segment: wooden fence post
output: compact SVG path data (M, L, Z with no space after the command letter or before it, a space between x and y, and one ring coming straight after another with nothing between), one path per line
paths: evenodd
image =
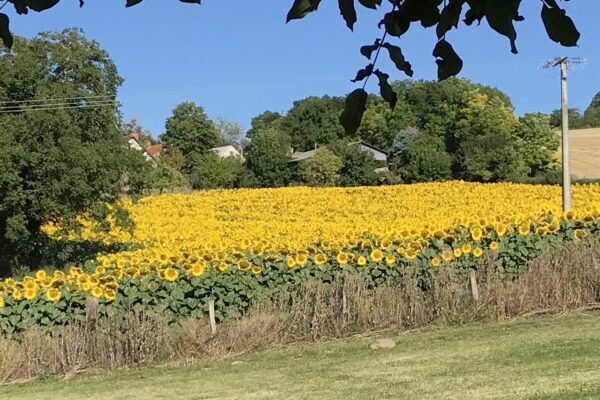
M98 300L97 298L89 296L86 301L86 325L88 330L93 331L96 329L97 322L98 318Z
M215 310L215 304L214 300L209 300L209 316L212 334L215 335L217 331L216 325Z
M471 286L472 296L475 301L479 301L479 292L475 269L471 268L473 269L470 269L470 282Z

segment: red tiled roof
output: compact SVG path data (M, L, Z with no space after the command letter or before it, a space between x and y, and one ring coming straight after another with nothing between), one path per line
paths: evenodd
M147 147L146 151L149 155L153 157L161 152L163 148L163 144L157 144Z
M133 139L137 141L138 143L140 140L140 134L136 132L132 133L128 135L128 139Z

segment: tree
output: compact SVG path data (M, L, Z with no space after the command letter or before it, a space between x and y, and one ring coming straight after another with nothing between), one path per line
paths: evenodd
M219 133L213 122L206 115L202 107L198 106L192 102L183 102L174 108L171 116L167 119L165 132L161 138L167 148L177 147L180 150L186 161L186 167L191 166L191 160L210 151L210 149L218 145L220 141Z
M388 167L392 172L397 174L401 181L409 183L434 181L452 179L452 174L453 156L446 152L446 148L443 137L430 134L424 134L414 127L408 127L398 133L389 152L388 159Z
M293 106L282 120L279 128L291 137L291 143L294 150L304 151L312 149L320 145L325 145L333 141L344 137L345 133L338 121L339 115L343 108L343 98L337 97L324 96L322 97L309 97L305 99L294 102Z
M165 165L177 171L183 171L185 164L185 159L181 151L176 147L170 147L172 148L167 148L162 151L160 155L160 162Z
M262 130L270 128L279 129L283 116L276 112L268 111L268 110L255 117L251 119L251 129L247 132L246 136L251 139L256 131Z
M219 133L221 140L221 145L232 145L238 149L238 150L242 150L242 142L245 135L243 127L239 123L235 121L229 120L223 117L218 117L215 122L215 125Z
M368 186L377 184L377 174L375 171L379 166L372 153L362 150L360 146L360 142L351 142L347 140L339 140L327 146L342 162L342 166L339 172L339 178L337 182L338 186Z
M246 154L248 167L255 175L260 185L264 187L272 187L283 186L287 184L289 180L290 174L288 163L290 159L290 137L284 132L271 128L256 131L253 135L251 144Z
M118 127L117 103L113 101L122 80L108 54L95 42L86 40L81 30L70 29L59 33L44 33L30 40L16 38L11 52L0 51L0 102L3 111L0 117L0 226L0 264L11 267L21 264L33 264L42 260L46 238L40 229L46 222L54 222L64 227L77 227L75 216L93 210L107 209L99 201L110 201L118 195L118 180L126 168L125 163L130 153ZM69 106L53 106L53 98L65 99ZM97 98L107 99L98 104ZM107 215L99 212L90 215Z
M589 106L586 110L583 116L583 120L586 127L600 127L600 91L594 97L591 102Z
M550 127L548 115L540 113L528 113L519 119L514 133L516 138L516 147L520 157L524 162L528 170L527 175L531 177L543 173L556 169L558 165L556 154L560 144L560 136Z
M585 122L579 110L575 108L569 108L568 111L569 127L572 129L580 129L585 127ZM549 122L550 126L557 129L561 128L562 124L562 109L555 109L549 116Z
M414 125L417 118L410 105L403 99L399 99L398 103L393 110L380 98L373 96L373 100L367 109L360 127L357 133L360 138L365 142L383 149L389 149L392 144L395 137L401 130Z
M192 186L196 189L232 188L235 180L235 173L231 165L227 160L220 157L214 153L210 152L195 157L193 161L190 173Z
M300 161L299 170L299 176L304 183L315 186L333 186L337 184L340 178L340 171L344 165L341 159L330 150L325 147L322 147L317 149L313 157Z

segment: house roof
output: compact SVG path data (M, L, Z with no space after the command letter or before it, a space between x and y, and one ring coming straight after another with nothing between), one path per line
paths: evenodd
M146 151L149 155L153 157L158 154L163 150L163 144L156 144L154 145L148 146L146 149Z
M225 146L221 146L212 148L210 149L218 155L222 157L232 153L236 154L240 154L240 152L232 145L223 145Z
M128 137L129 141L131 139L133 139L138 142L140 142L140 134L138 132L134 132L128 135Z
M316 152L316 149L315 149L304 152L295 152L291 155L292 159L291 162L297 161L301 161L310 158L314 156Z

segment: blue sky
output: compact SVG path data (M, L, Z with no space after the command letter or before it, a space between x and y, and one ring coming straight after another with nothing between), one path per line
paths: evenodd
M201 6L181 3L175 0L146 0L134 8L124 9L125 0L88 0L81 10L76 0L63 0L59 6L42 13L17 16L10 10L12 30L17 34L30 37L41 31L62 29L73 26L83 28L88 38L96 40L110 53L125 81L118 95L124 116L136 118L157 137L163 132L165 120L174 106L183 101L191 100L204 107L210 117L222 116L237 121L248 129L252 117L266 110L285 112L295 100L312 95L342 95L357 87L350 82L356 71L368 63L359 53L360 45L371 44L380 33L376 26L383 12L361 9L354 33L347 29L334 0L324 0L318 11L301 20L285 24L285 15L293 0L204 0ZM587 59L587 64L570 72L570 106L585 109L596 92L600 91L600 24L595 22L600 14L600 0L581 0L561 3L573 18L582 34L579 48L564 48L548 40L539 16L541 1L523 1L523 11L526 21L517 25L519 55L511 54L508 40L492 31L484 21L480 27L463 25L446 36L466 63L460 76L497 87L509 94L519 114L532 111L549 111L558 108L560 100L558 71L539 69L545 61L556 56L579 56ZM392 41L402 47L405 55L413 65L416 79L435 79L436 67L431 52L435 43L435 31L415 24L406 36ZM392 79L405 79L383 56L380 68L390 73ZM367 89L377 92L378 87L373 79Z

